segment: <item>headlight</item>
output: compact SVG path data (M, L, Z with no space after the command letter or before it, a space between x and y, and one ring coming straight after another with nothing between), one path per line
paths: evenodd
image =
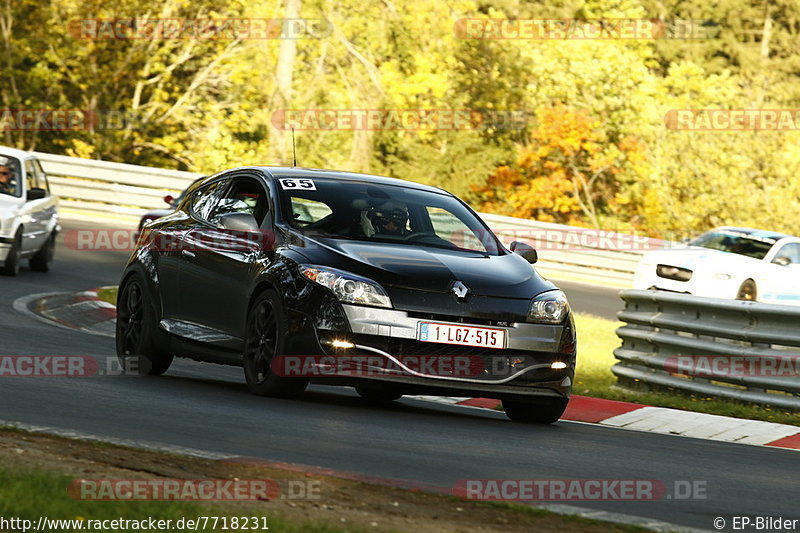
M541 294L534 298L530 306L528 314L528 321L533 322L549 324L560 324L565 318L569 312L569 305L565 295L561 290L553 290Z
M341 302L391 308L391 301L385 290L378 284L365 278L346 272L326 267L311 265L301 265L300 270L301 274L308 279L331 290Z
M729 274L725 273L715 273L713 277L716 279L721 280L728 280L732 278L733 276Z

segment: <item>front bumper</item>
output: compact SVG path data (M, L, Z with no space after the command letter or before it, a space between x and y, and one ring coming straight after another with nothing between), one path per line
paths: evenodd
M661 277L656 274L656 264L649 264L640 266L635 275L634 288L644 290L654 288L672 292L683 293L713 298L730 299L735 298L742 280L732 277L724 279L717 278L714 274L697 270L693 271L691 280L685 281L680 281Z
M471 321L461 322L415 317L404 311L343 304L343 308L350 331L327 324L317 324L316 332L320 348L324 353L340 355L361 354L376 358L369 380L389 381L432 393L477 394L490 397L533 396L569 397L575 370L575 334L571 316L561 325L522 323L484 324ZM504 349L488 348L418 341L418 328L421 321L461 326L485 327L505 330L507 339ZM430 363L448 359L456 365L467 360L468 371L456 374L436 372L436 365ZM332 348L332 340L351 342L355 346L347 350ZM387 368L387 362L390 367L402 371L380 373ZM564 363L565 368L551 368L554 362Z

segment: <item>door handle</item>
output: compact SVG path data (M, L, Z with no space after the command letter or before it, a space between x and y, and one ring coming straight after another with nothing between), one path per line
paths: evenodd
M187 250L182 250L182 254L185 258L190 259L192 259L196 257L196 255L194 252Z

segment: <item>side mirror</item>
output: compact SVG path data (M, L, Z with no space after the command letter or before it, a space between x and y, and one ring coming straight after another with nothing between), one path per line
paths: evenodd
M513 241L510 245L510 250L515 253L526 259L529 263L533 264L538 261L538 255L535 249L526 243L517 241Z
M171 205L172 205L175 199L174 198L172 195L167 195L163 197L163 201L168 204Z
M31 188L27 193L27 200L30 201L39 200L44 198L47 196L47 192L41 188Z
M788 257L784 256L777 256L772 262L781 266L787 266L791 264L792 262Z
M221 215L217 218L217 222L220 228L225 230L249 232L257 232L260 230L259 225L252 214L240 212L234 212Z

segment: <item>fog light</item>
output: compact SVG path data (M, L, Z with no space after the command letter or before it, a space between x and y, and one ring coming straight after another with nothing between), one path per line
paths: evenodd
M551 364L551 368L554 369L565 369L567 366L567 364L563 362L554 362Z
M335 340L331 341L331 346L335 348L348 349L353 348L356 346L352 343L347 341L338 340Z

